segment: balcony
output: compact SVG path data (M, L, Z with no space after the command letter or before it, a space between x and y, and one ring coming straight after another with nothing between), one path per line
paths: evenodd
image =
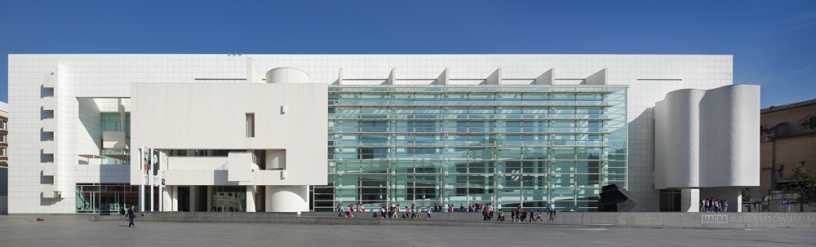
M103 132L103 148L105 149L120 150L124 150L129 149L130 140L126 137L125 132L119 131L111 131L109 132Z
M54 119L52 118L48 118L50 119L44 119L40 122L42 122L42 126L43 132L54 132L55 125L54 124Z
M61 192L59 191L55 191L54 189L54 185L48 184L44 185L43 186L43 198L62 198Z
M53 111L55 108L55 102L54 97L43 97L42 100L43 110Z
M54 176L54 163L42 163L43 167L43 176Z
M43 87L46 88L54 88L54 87L56 83L57 79L56 75L52 74L48 74L44 76L44 82Z
M48 140L50 141L42 141L41 144L43 154L54 154L54 141L52 140Z
M228 181L232 182L235 181L241 181L245 182L252 181L252 171L258 169L258 165L256 163L256 158L253 153L245 152L246 153L238 152L232 152L228 154Z

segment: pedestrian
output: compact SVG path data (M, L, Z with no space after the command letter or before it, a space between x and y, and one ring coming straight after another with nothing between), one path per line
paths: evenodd
M529 221L530 223L534 222L534 216L535 216L533 211L531 209L529 212Z
M409 218L410 214L410 211L409 206L406 206L405 209L405 213L403 217L404 218Z
M700 201L700 205L699 212L706 212L704 211L705 205L705 199L701 199Z
M129 223L128 227L132 227L135 228L134 220L136 216L135 213L135 205L132 205L130 209L129 209L127 213L127 217L129 218Z
M347 213L347 217L353 217L354 208L354 204L349 204L349 209Z
M535 221L539 221L543 222L543 219L541 219L541 211L539 210L537 210L537 212L535 216Z
M380 213L380 217L382 218L386 218L387 211L386 206L387 205L383 204L381 206Z
M556 211L552 205L550 204L548 204L547 209L549 216L548 222L549 221L554 221L555 218L557 218Z
M723 203L723 212L727 212L728 206L727 200L724 200Z
M411 219L415 219L418 218L417 211L417 207L413 204L412 203L411 210Z
M365 212L365 208L362 204L358 204L358 207L357 207L360 213L361 212Z
M501 210L498 211L497 221L504 221L503 211Z
M426 219L429 220L431 219L431 211L430 206L427 206Z
M708 211L711 212L713 212L714 208L713 197L709 199L709 204L708 202L709 207Z
M122 205L119 210L119 215L124 217L125 215L126 217L125 205Z
M466 209L463 205L464 204L460 204L460 212L465 212L465 208Z

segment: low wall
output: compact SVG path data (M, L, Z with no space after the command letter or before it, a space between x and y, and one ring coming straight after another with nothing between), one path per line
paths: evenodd
M735 229L758 228L816 228L816 213L657 213L650 213L564 212L558 214L558 218L553 222L525 225L555 227L636 227L659 228L714 228ZM154 213L138 213L136 221L175 222L214 222L237 223L270 223L293 224L350 225L434 225L457 226L517 226L521 224L513 224L509 214L505 216L507 220L503 222L489 221L483 221L480 213L432 213L432 220L426 220L423 213L419 220L403 219L387 219L373 218L373 213L356 213L354 218L338 217L338 213L325 212L305 213L299 216L294 213L263 213L221 212L217 213L209 212L156 212ZM90 221L118 221L125 219L121 216L113 216L91 215ZM543 215L543 220L547 221L547 216Z

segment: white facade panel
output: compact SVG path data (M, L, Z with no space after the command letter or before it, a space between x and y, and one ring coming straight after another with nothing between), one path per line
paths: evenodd
M133 85L132 110L132 146L148 146L159 149L183 150L190 149L235 150L286 150L287 178L275 181L274 185L315 185L326 184L327 178L327 150L316 146L325 146L327 142L327 99L327 84L303 83L251 83L235 84L217 83L195 84L138 84ZM247 113L254 114L254 137L247 137ZM137 173L133 172L132 183L137 184L142 180ZM286 114L280 111L281 105L287 105ZM132 157L134 164L138 158ZM138 165L131 168L137 170Z
M759 186L759 139L754 131L759 124L759 85L733 85L709 90L680 90L669 93L664 101L658 102L654 110L656 117L655 123L656 161L655 178L659 181L655 184L656 189L671 188L703 188Z
M452 85L478 85L500 68L502 83L532 83L551 68L554 72L552 80L555 84L573 79L585 79L605 69L605 85L628 85L628 189L640 201L636 211L658 211L658 193L655 189L662 180L655 172L655 103L664 99L669 92L682 89L707 90L733 84L733 64L731 55L400 55L258 55L228 56L224 54L189 55L185 54L25 55L10 54L8 60L10 113L15 119L8 124L15 134L9 136L10 150L9 187L9 213L75 213L74 193L76 182L95 181L82 174L77 164L78 156L100 151L102 133L92 123L96 112L110 112L108 103L96 103L98 109L88 108L83 98L147 98L150 102L129 102L126 110L132 113L132 146L173 149L236 149L253 150L286 149L286 177L278 170L268 170L273 175L257 175L283 185L326 184L326 133L326 85L339 83L341 68L344 85L385 83L394 68L398 71L392 79L395 85L427 85L435 82L445 70L445 81ZM283 67L296 68L308 75L308 80L323 89L294 89L285 83L257 84L268 70ZM64 192L65 198L42 200L42 165L46 161L54 161L54 186ZM248 111L256 113L256 137L248 140L245 136L245 115ZM735 176L718 182L725 184L751 184L754 175L728 171ZM308 139L323 138L319 148L293 149L304 136ZM759 162L749 155L723 157L715 162ZM54 133L42 133L43 116L54 119ZM736 150L753 150L752 144L740 146L735 142L748 137L737 136L728 143ZM305 112L309 108L309 121L279 121ZM140 183L138 167L129 165L130 182ZM53 155L43 153L42 140L53 140ZM53 89L43 86L52 71L56 76ZM303 175L295 170L305 167L321 166ZM314 98L291 97L304 92L315 93ZM743 118L743 112L719 120ZM742 104L738 96L731 104ZM719 126L701 126L700 128L723 128ZM261 101L244 100L258 97ZM275 138L260 137L279 135Z

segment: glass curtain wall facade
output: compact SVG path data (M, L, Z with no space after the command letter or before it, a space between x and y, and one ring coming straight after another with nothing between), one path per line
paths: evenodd
M101 165L127 165L129 159L126 157L130 154L128 150L119 150L103 149L99 151L102 158ZM105 132L111 131L115 132L122 131L120 125L121 117L119 113L109 113L105 112L100 115L101 122L100 125L100 137ZM126 138L130 138L130 113L126 113L125 120L125 131Z
M76 184L76 213L105 213L118 214L119 209L123 207L127 208L131 205L139 206L139 191L138 186L123 184ZM158 193L158 190L153 191Z
M601 187L608 184L627 185L627 148L626 86L511 86L498 86L451 86L437 87L373 86L333 86L329 87L328 160L329 186L315 186L313 199L315 211L332 211L337 202L362 204L368 208L378 208L382 204L433 206L437 204L454 206L492 203L503 208L520 206L533 209L543 209L549 202L562 211L595 211Z

